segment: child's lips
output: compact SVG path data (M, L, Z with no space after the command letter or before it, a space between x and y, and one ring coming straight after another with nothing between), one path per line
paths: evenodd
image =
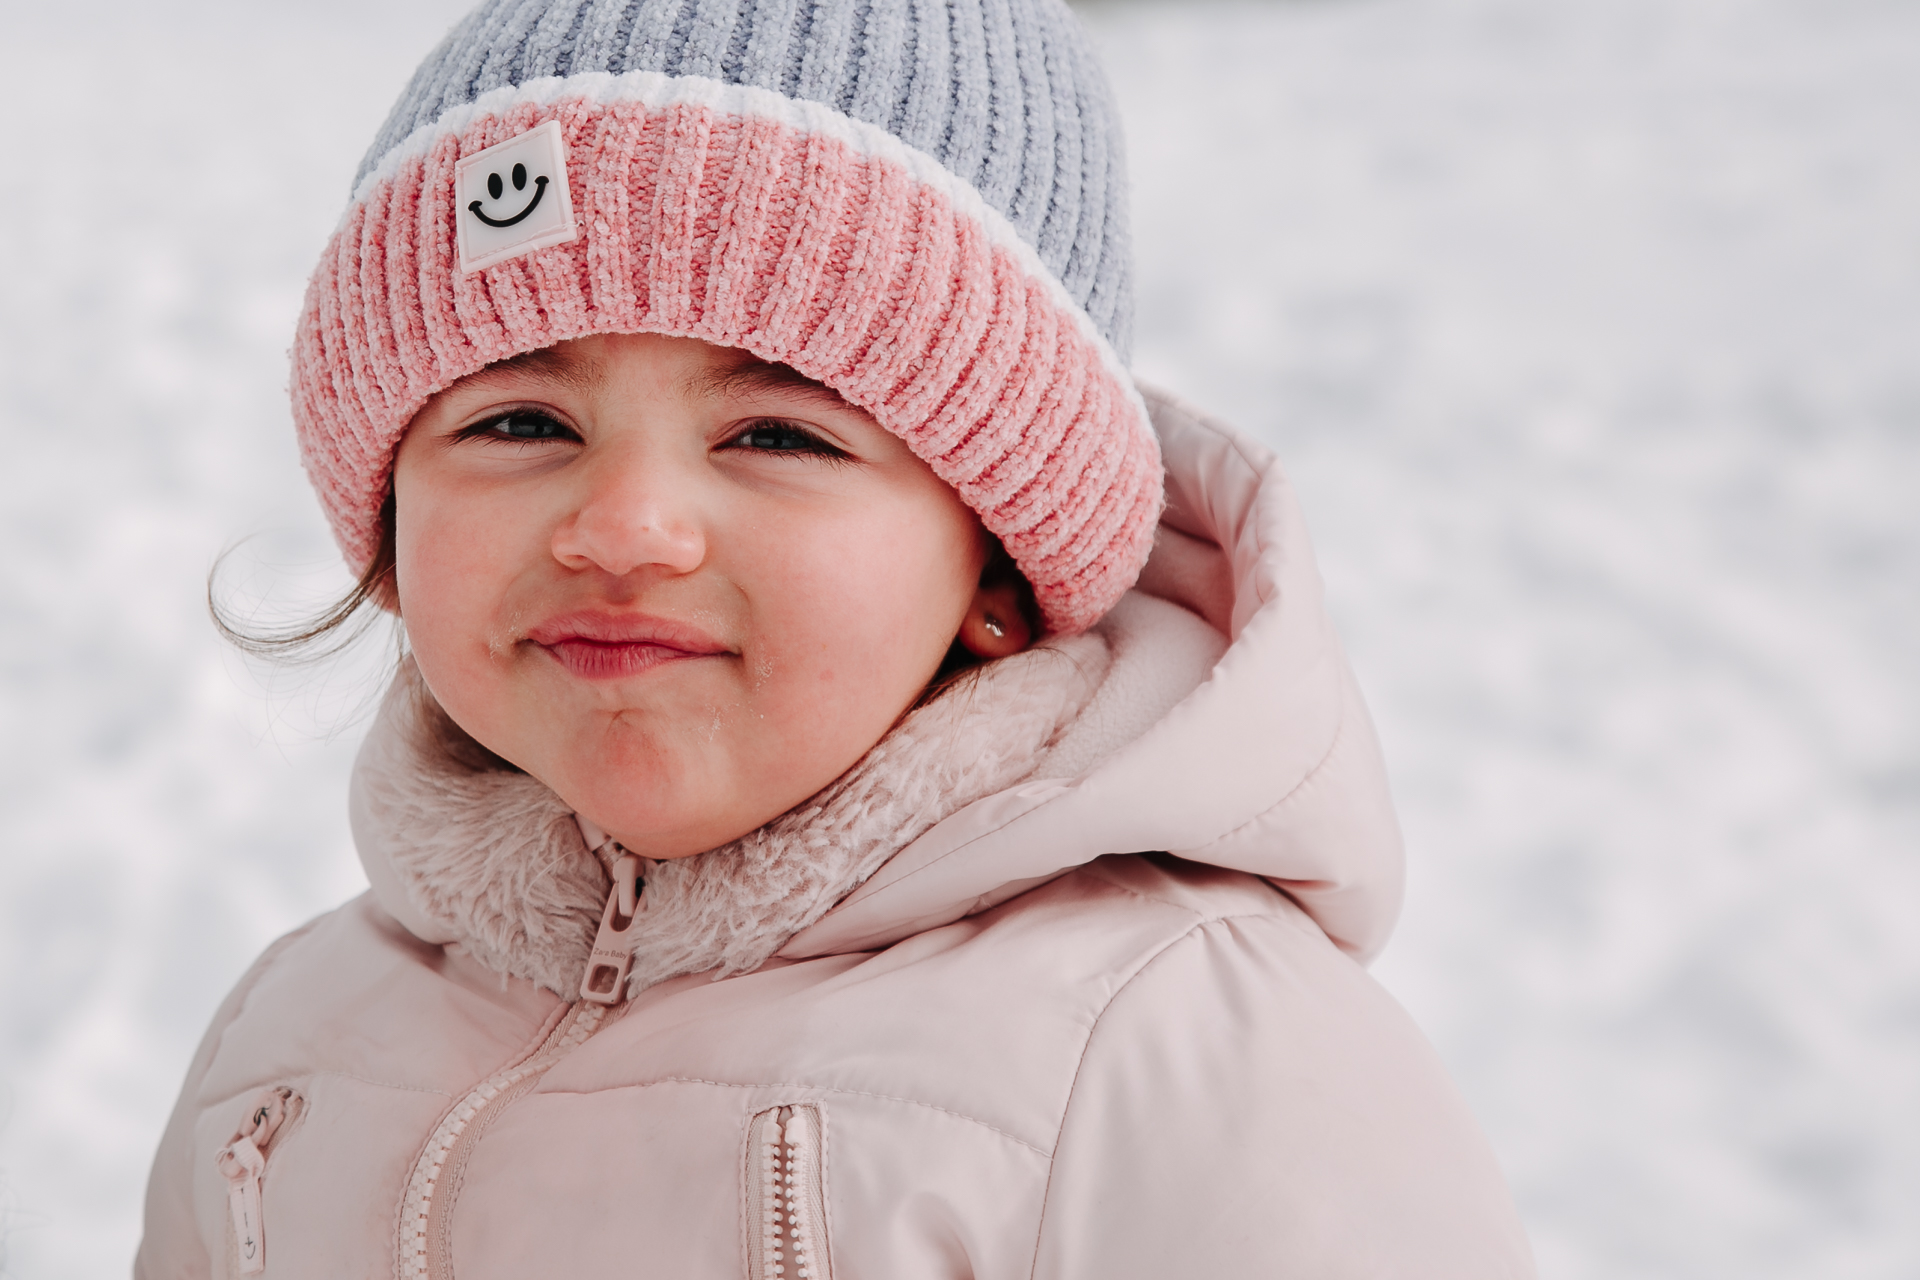
M530 630L527 638L550 654L570 673L585 679L617 679L632 676L662 665L684 659L723 656L733 651L697 627L672 620L642 615L590 611L571 613L545 621Z

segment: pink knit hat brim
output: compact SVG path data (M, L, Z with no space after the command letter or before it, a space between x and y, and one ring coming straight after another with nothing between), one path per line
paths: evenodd
M363 184L312 279L293 351L293 403L304 462L349 563L363 569L375 552L394 448L413 416L435 392L497 360L593 333L648 332L693 337L786 364L830 386L896 434L975 510L1032 583L1049 631L1075 633L1100 618L1137 577L1149 551L1163 495L1159 451L1140 399L1118 358L1010 227L946 170L889 135L815 104L696 78L633 73L543 81L499 91L453 112L396 149ZM468 274L458 270L454 173L458 160L551 121L559 122L578 237Z

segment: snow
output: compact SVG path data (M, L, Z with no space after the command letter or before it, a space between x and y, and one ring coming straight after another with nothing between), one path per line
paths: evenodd
M1895 0L1310 0L1264 4L1110 2L1087 8L1131 129L1141 281L1140 370L1270 440L1287 460L1314 525L1335 611L1383 730L1411 849L1411 896L1402 930L1377 971L1430 1033L1503 1158L1549 1277L1911 1277L1920 1265L1920 831L1920 305L1920 8ZM306 673L253 669L222 648L204 618L206 569L235 540L232 590L287 611L343 584L289 440L282 359L303 283L385 107L458 5L40 4L1 0L0 101L11 124L0 181L0 493L0 942L0 1269L33 1280L120 1272L135 1245L146 1164L200 1030L242 966L269 938L359 890L341 799L376 654Z

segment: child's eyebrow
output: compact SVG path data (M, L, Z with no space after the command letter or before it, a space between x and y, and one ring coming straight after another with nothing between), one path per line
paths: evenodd
M692 397L738 398L758 392L784 392L815 401L827 407L841 409L849 407L848 402L838 393L821 382L807 377L788 365L748 357L728 367L703 372L688 378L684 389Z
M512 376L523 376L567 390L582 393L590 392L604 377L601 362L550 347L522 353L490 364L468 377L472 382L485 382Z

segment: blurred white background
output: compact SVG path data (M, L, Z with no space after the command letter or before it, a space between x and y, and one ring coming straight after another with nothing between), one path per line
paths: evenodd
M1403 929L1378 971L1435 1039L1504 1159L1548 1277L1914 1278L1920 1264L1920 349L1920 7L1909 0L1320 0L1110 3L1083 10L1108 56L1134 148L1142 373L1259 432L1287 458L1315 526L1334 606L1381 724L1411 846L1411 894ZM199 1031L225 989L269 938L360 890L342 799L372 656L316 675L253 670L220 648L201 603L212 557L248 533L234 583L296 605L344 584L291 446L283 357L306 274L340 210L354 163L413 65L464 6L459 0L0 4L0 857L0 1271L32 1280L123 1274L136 1239L144 1169Z

